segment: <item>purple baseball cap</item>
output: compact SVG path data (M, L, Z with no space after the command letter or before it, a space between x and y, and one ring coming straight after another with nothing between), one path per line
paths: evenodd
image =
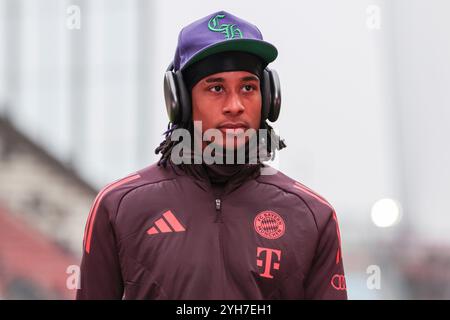
M208 56L218 53L228 51L240 51L250 53L260 57L267 64L275 60L278 54L277 49L271 44L263 40L260 30L254 25L225 11L220 11L209 15L194 22L183 28L180 33L178 39L178 43L174 59L174 71L182 70L194 63Z

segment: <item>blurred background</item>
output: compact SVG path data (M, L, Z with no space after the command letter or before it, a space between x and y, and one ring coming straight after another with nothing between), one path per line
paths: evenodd
M281 116L274 126L289 146L278 154L277 165L280 170L324 196L336 209L340 225L349 299L450 299L450 132L450 2L446 0L342 0L250 1L76 0L0 0L0 299L72 299L75 292L69 279L80 262L84 227L94 196L104 185L155 162L157 158L154 152L167 125L162 85L164 71L173 57L179 30L194 20L219 10L228 11L257 25L266 39L279 49L279 58L271 65L280 75L283 93Z

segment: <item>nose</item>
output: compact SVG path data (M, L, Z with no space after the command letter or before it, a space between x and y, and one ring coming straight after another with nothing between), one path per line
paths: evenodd
M227 115L234 116L242 114L244 112L245 108L238 94L236 93L232 93L230 94L229 94L225 102L225 104L223 108L223 113Z

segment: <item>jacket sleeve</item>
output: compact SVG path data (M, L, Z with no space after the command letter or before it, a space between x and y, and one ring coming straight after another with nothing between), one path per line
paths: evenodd
M82 259L80 269L80 285L76 297L77 300L91 299L122 299L123 293L123 283L115 236L109 213L101 193L100 193L95 200L86 224Z
M340 236L339 228L337 218L334 210L327 220L319 235L318 243L313 261L305 282L305 299L347 300L347 294L342 256Z

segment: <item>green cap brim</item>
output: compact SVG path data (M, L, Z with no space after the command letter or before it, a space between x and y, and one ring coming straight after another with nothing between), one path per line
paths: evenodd
M182 68L182 70L196 62L202 60L208 56L222 52L231 51L240 51L250 53L255 55L259 57L268 64L275 60L278 54L276 47L269 43L262 40L244 39L235 39L231 40L225 40L221 42L217 43L205 48L194 55Z

